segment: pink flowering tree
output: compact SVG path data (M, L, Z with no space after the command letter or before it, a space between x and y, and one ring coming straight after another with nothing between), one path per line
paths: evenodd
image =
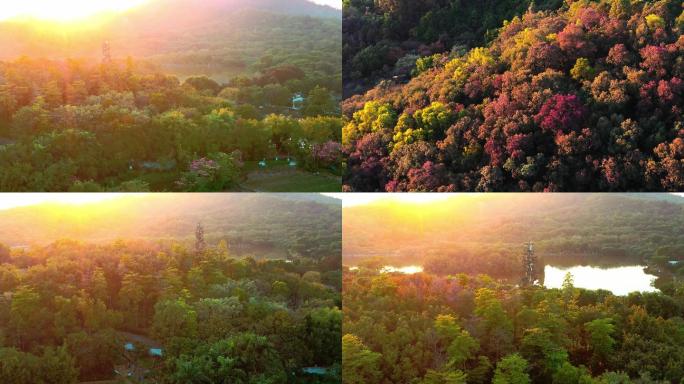
M544 103L540 111L535 117L535 121L543 130L553 132L554 134L567 133L580 129L585 115L585 108L578 97L575 95L555 95Z
M219 152L194 160L190 163L188 171L184 173L181 178L176 184L181 190L194 192L211 191L222 191L236 183L239 176L239 171L242 166L242 162L239 158L233 157L237 154L228 154Z
M342 147L340 143L331 140L320 144L313 145L311 149L311 159L313 168L330 167L338 165L341 161Z

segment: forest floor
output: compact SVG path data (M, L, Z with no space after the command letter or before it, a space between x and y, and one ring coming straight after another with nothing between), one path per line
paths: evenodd
M341 177L325 171L314 173L291 168L288 166L286 161L280 161L276 163L271 162L268 168L264 169L255 167L247 173L246 180L241 183L240 189L257 192L341 192ZM252 164L246 164L246 169L251 169Z

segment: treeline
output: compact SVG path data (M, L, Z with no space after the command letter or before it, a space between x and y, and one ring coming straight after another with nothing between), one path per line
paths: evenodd
M168 383L199 383L227 381L235 383L340 383L341 335L341 276L338 254L336 262L307 259L268 261L234 258L227 243L207 244L199 228L195 243L173 243L169 244L123 241L99 245L62 240L45 247L10 251L0 246L0 382L21 384L40 381L62 384L115 378L115 368L119 376ZM306 367L324 367L323 372L307 373ZM161 350L155 357L150 347Z
M277 114L264 115L265 106L250 102L285 103L274 96L273 100L258 100L235 93L235 88L221 85L208 78L196 77L180 82L177 78L139 69L133 60L96 65L78 60L59 62L22 58L12 63L0 63L0 190L25 191L133 191L156 190L217 191L234 187L241 178L243 164L277 156L297 159L302 167L309 170L328 169L339 172L341 123L332 94L323 88L314 86L301 106L304 117L286 107ZM306 90L306 86L294 81L300 78L299 73L294 77L284 75L270 79L276 83L265 85L291 97L294 92ZM270 73L289 72L273 69Z
M679 1L664 0L633 3L626 0L582 1L570 2L556 12L528 12L505 23L495 40L485 47L476 48L464 54L449 52L420 58L413 67L417 75L407 84L398 86L386 81L363 96L348 99L343 107L347 120L344 132L347 191L677 191L683 188L682 143L682 65L684 18Z
M555 384L678 383L684 378L684 325L681 320L684 313L684 297L681 285L661 293L633 293L625 297L614 296L606 291L592 291L574 288L571 277L567 277L562 289L518 288L497 283L487 276L475 277L463 274L449 277L440 277L426 273L414 275L381 275L364 272L347 272L344 277L343 376L348 384L379 383L463 384L488 383L551 383Z

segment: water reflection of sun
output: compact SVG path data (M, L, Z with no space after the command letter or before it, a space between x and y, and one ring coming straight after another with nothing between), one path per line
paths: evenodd
M25 18L63 22L70 22L85 19L98 14L115 11L123 11L140 5L149 0L61 0L57 1L53 0L24 0L20 1L4 1L0 9L0 20L4 20L18 18Z

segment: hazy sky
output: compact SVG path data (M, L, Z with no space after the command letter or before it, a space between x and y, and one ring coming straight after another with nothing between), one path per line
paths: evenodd
M312 1L319 4L327 5L340 9L342 8L342 0L310 0Z
M24 206L28 206L48 202L72 204L82 204L103 201L121 197L128 194L114 193L0 193L0 210Z
M82 19L101 12L112 11L122 11L144 3L150 0L61 0L57 1L53 0L33 0L11 1L1 0L2 4L0 7L0 20L5 20L10 18L26 16L52 20L67 21Z
M82 19L100 12L111 11L120 11L128 9L144 3L151 0L41 0L23 0L19 1L5 0L0 0L0 21L16 17L28 16L43 19L63 21L69 21ZM342 7L342 0L309 0L316 3L331 6L341 10Z
M399 203L403 202L416 203L428 203L448 199L466 196L476 197L482 194L478 193L323 193L326 195L342 200L343 207L347 207L370 204L378 200L393 200ZM673 193L678 196L684 197L684 193Z

